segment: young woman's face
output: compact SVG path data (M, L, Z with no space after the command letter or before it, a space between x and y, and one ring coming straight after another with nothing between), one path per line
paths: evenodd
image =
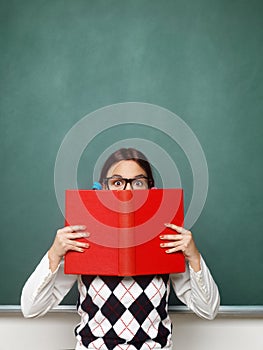
M140 167L135 161L131 160L124 160L117 163L113 164L110 168L107 173L107 178L112 177L118 177L130 179L139 178L140 176L144 176L147 177L147 175L143 168ZM129 190L131 187L130 183L127 183L127 185L125 189Z

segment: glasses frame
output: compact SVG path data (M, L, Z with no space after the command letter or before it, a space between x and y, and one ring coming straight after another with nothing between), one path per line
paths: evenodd
M125 178L118 176L106 177L108 178L103 179L103 182L106 186L108 190L112 190L109 187L109 180L114 179L118 180L118 179L126 181L124 187L120 190L125 190L127 186L127 184L130 184L132 191L133 189L132 182L135 180L144 179L148 180L147 181L148 188L146 189L149 189L149 185L151 181L150 181L148 177L142 175L137 177L131 178Z

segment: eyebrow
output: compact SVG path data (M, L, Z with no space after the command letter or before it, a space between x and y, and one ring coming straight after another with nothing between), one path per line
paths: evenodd
M147 176L143 174L138 174L140 175L136 175L134 178L134 179L142 177L147 177ZM110 177L114 177L123 178L121 175L117 174L114 174Z

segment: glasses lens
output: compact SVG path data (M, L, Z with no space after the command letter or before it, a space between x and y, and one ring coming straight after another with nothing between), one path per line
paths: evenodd
M124 188L125 187L125 183L126 183L124 179L120 178L111 178L109 179L108 180L108 186L110 190L120 190Z
M137 178L132 181L132 188L137 190L140 189L147 189L148 187L148 179L146 178Z

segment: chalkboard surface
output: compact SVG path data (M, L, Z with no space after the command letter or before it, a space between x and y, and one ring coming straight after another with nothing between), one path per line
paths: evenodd
M192 228L196 242L211 270L220 290L222 305L263 305L263 191L262 182L263 176L262 153L263 149L262 66L263 5L261 0L242 1L226 0L155 1L87 0L63 1L3 0L1 4L1 29L0 54L1 70L0 88L1 148L1 215L0 253L1 274L0 305L18 305L23 284L53 241L56 230L65 223L58 205L54 188L54 166L60 145L67 132L84 116L107 105L136 101L161 106L180 116L193 131L198 138L206 157L209 175L209 189L206 203L201 215ZM177 165L185 193L186 209L189 204L193 187L191 168L183 152L175 142L161 131L148 125L119 125L94 136L81 158L78 170L79 188L91 188L93 179L93 170L100 155L114 143L133 138L144 139L158 145L168 153ZM72 292L63 303L75 303L75 296ZM158 186L162 185L156 171ZM171 304L178 303L173 295ZM171 185L175 174L170 173Z

